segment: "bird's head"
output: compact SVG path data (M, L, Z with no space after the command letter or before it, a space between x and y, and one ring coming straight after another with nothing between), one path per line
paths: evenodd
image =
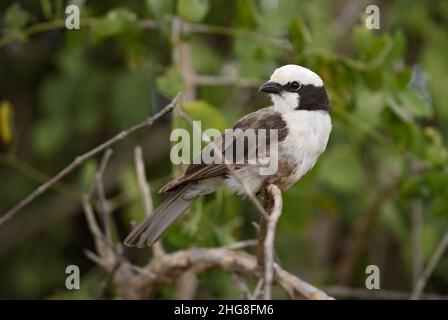
M274 107L280 111L294 110L323 110L328 112L331 110L327 94L322 80L317 74L310 70L301 66L289 64L278 68L274 71L269 80L259 87L259 91L264 92L269 94L274 104Z

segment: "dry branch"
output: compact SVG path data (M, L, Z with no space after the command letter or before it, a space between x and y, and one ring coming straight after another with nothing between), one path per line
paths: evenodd
M263 215L262 218L262 222L259 229L258 260L259 265L263 271L263 284L264 288L263 293L263 297L266 301L272 299L272 286L274 270L274 249L275 231L277 223L282 211L282 201L281 192L278 186L271 184L266 187L265 198L265 210L269 213L267 217Z
M147 216L151 215L153 211L153 205L150 186L146 179L145 166L143 158L142 148L138 145L134 150L134 158L137 176L139 187L143 201L144 206Z
M425 286L429 278L433 272L444 253L448 247L448 232L446 232L437 247L435 251L423 272L420 276L414 289L412 294L411 299L418 299L422 293Z
M194 298L195 277L197 273L206 271L212 268L219 267L237 276L241 290L245 290L242 277L262 280L258 282L265 287L264 291L266 292L266 281L271 287L273 282L277 283L289 296L295 299L333 299L325 293L284 270L277 264L273 263L273 244L276 223L281 212L281 195L278 187L271 185L266 188L272 196L273 204L267 231L265 241L260 244L266 244L266 256L271 256L267 260L270 265L266 264L266 269L272 274L261 273L256 257L247 253L223 247L219 248L195 248L180 250L170 254L166 254L161 247L155 252L152 259L144 267L138 267L127 261L120 250L108 241L97 222L91 202L98 184L94 183L91 190L83 197L83 206L89 228L94 238L96 253L88 252L87 256L107 271L106 283L103 283L103 294L109 282L116 281L118 298L137 299L147 298L156 285L174 283L182 284L179 288L179 296L186 298ZM102 161L97 177L103 174L110 156L110 152L106 152ZM249 245L253 245L253 239L235 244L234 248L239 248Z
M224 248L191 248L165 255L156 261L152 261L147 269L158 276L150 279L142 279L141 286L151 286L160 283L164 283L166 279L170 279L176 278L185 271L195 266L201 266L205 269L219 267L227 271L245 276L254 279L259 278L260 274L256 257L247 253L232 250ZM278 264L274 264L274 281L291 297L298 299L315 299L320 300L333 299L321 290L313 286L284 270Z

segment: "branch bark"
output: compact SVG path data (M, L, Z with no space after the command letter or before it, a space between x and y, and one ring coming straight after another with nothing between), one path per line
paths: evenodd
M223 247L217 248L193 248L177 251L167 255L162 249L154 254L152 259L143 267L138 267L129 262L122 254L121 250L108 241L97 222L91 202L98 184L93 183L92 188L83 198L83 206L89 228L94 238L97 254L91 252L87 253L89 258L106 270L109 274L106 278L108 282L114 280L117 286L117 293L119 298L132 299L141 299L146 298L156 285L179 282L184 284L195 283L194 277L197 273L206 271L212 268L220 267L227 271L240 277L246 277L254 279L261 279L265 291L269 292L274 282L278 284L292 299L333 299L324 292L282 269L279 265L273 262L273 243L275 236L275 226L281 213L281 194L277 186L271 185L267 187L267 191L272 196L273 206L267 226L266 235L263 242L259 243L265 249L266 263L265 272L260 272L259 264L256 257L247 253ZM192 298L195 290L190 290L189 286L181 285L179 293L183 298ZM105 153L99 175L105 170L110 153ZM253 240L235 244L236 249L253 244ZM194 280L185 282L185 278ZM265 287L268 282L269 288Z
M259 266L263 272L263 297L266 301L272 299L272 287L274 271L274 249L275 231L277 223L282 211L282 201L281 192L278 186L271 184L266 187L265 193L264 210L269 213L267 216L263 215L258 233L258 262Z

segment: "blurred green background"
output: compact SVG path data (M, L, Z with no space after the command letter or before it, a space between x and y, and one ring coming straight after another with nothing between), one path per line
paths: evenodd
M276 244L278 260L285 269L322 288L335 285L364 288L366 265L377 264L381 271L381 288L410 292L448 227L448 125L448 1L373 1L219 0L71 1L81 8L81 30L65 30L64 25L66 1L58 0L0 1L0 213L5 212L50 176L55 174L75 157L163 107L177 91L185 91L189 103L183 109L206 127L226 128L244 114L269 104L267 97L257 92L257 87L280 65L292 63L302 65L318 73L325 82L333 109L333 130L327 150L310 174L284 194L284 210L279 223ZM80 196L89 186L100 159L95 157L0 228L0 298L96 298L105 273L85 257L83 250L94 246L81 210ZM133 165L133 147L138 144L143 147L148 175L156 204L163 200L155 192L180 170L169 163L169 135L172 127L187 126L182 119L171 115L116 146L105 180L107 195L114 207L114 238L119 242L130 231L130 220L142 220L144 213ZM240 199L224 189L198 202L161 238L167 251L193 246L218 246L256 237L252 223L260 217L250 202ZM239 294L229 274L217 270L200 275L196 298L238 298ZM425 291L448 295L448 258L445 254L430 277ZM79 265L82 275L81 290L69 292L65 289L65 267L70 264ZM380 30L369 30L364 26L365 9L371 3L380 7ZM176 298L176 292L171 285L157 291L152 298ZM130 252L136 261L146 262L149 250Z

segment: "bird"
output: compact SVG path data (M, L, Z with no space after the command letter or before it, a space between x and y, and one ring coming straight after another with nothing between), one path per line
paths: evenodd
M313 168L321 154L325 151L332 128L330 102L322 79L314 72L302 66L289 64L275 69L269 80L259 87L259 91L268 94L272 100L272 105L248 114L237 121L231 129L245 131L251 129L276 130L277 135L274 148L274 140L267 139L266 148L278 163L275 172L265 175L260 174L260 163L250 165L246 158L242 163L234 164L194 162L190 164L183 175L169 182L158 193L168 193L168 197L147 217L133 229L124 241L125 246L142 248L151 245L159 239L162 234L198 197L215 192L224 184L235 193L244 195L248 189L256 195L265 186L274 183L283 191L291 187ZM230 138L223 133L217 143L226 144ZM257 157L259 153L249 152L245 149L245 157ZM234 149L239 137L228 143ZM201 151L202 156L210 144ZM244 181L245 187L240 183Z

